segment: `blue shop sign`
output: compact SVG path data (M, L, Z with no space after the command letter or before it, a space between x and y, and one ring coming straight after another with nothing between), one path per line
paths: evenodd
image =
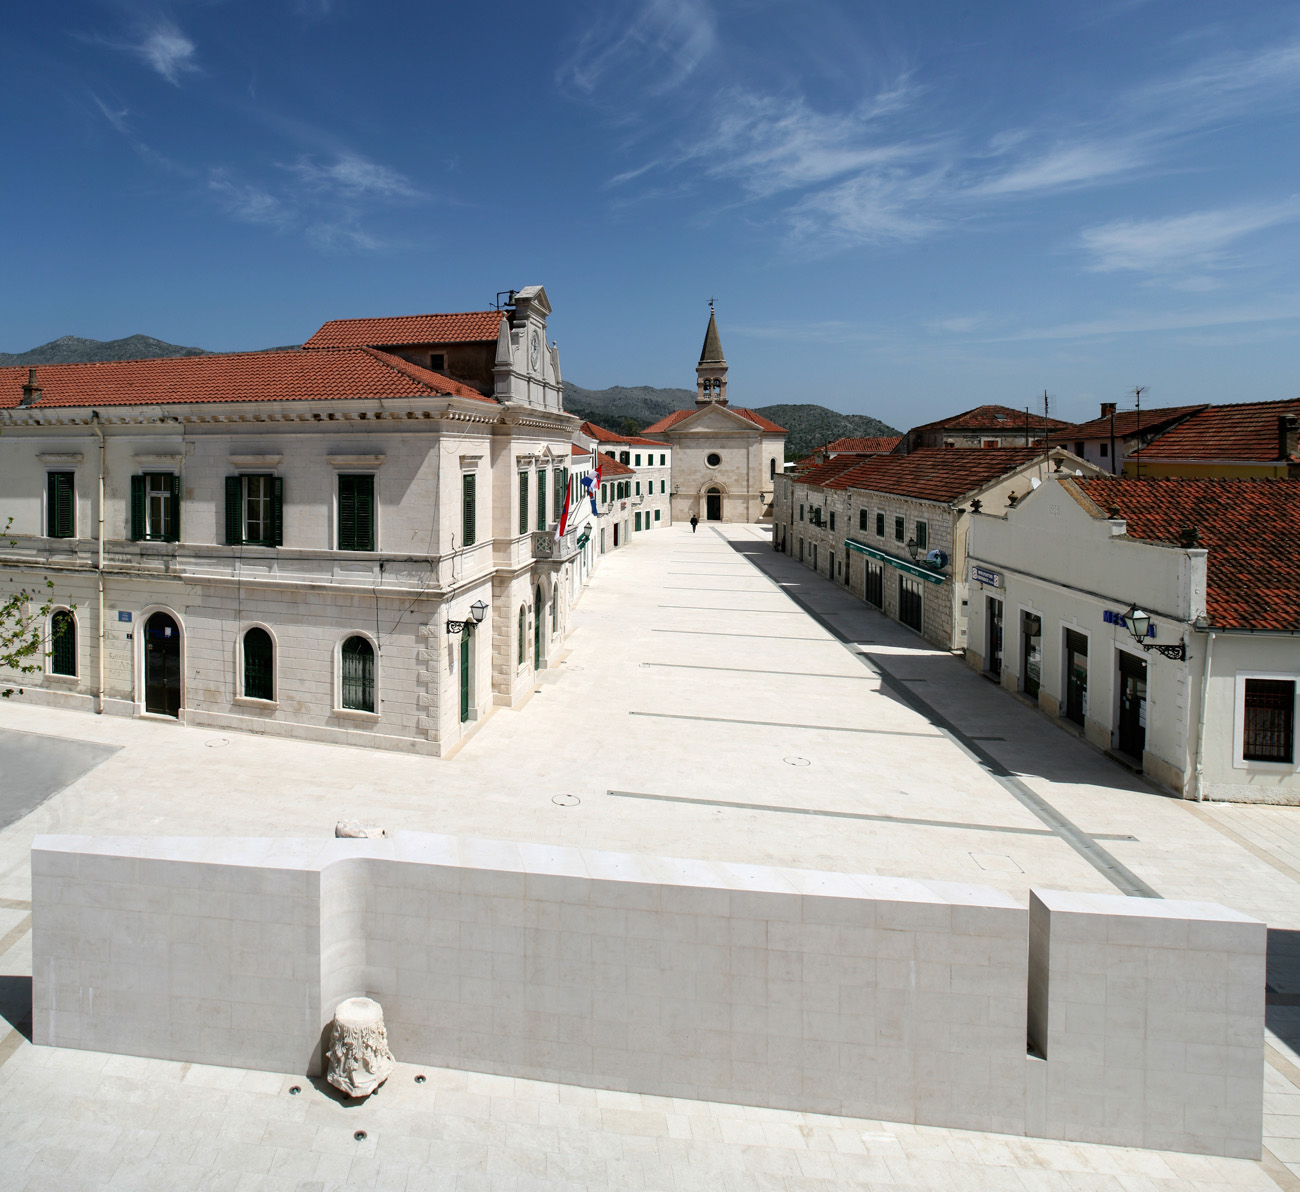
M1103 610L1103 619L1104 623L1117 625L1131 631L1123 613L1110 610ZM1146 637L1155 639L1156 635L1156 628L1154 623L1149 623Z

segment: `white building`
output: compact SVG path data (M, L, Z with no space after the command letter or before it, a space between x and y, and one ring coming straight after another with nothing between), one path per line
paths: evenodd
M633 471L629 492L632 508L631 533L667 528L672 522L671 504L672 450L663 443L634 435L621 435L589 422L583 422L580 434L588 438L603 457L616 460Z
M696 515L701 521L756 522L770 516L774 479L783 469L786 430L754 411L727 404L727 368L714 315L712 309L698 367L696 409L676 411L643 430L644 439L666 443L672 450L671 519L685 521Z
M169 716L190 723L436 754L444 753L495 705L513 705L558 651L575 585L580 527L554 539L578 420L562 412L558 352L545 341L550 304L542 287L529 287L504 310L330 323L301 350L0 370L0 506L15 518L0 551L0 591L39 589L46 575L53 581L58 633L43 676L16 698L131 716Z
M1300 480L1144 479L1051 479L1010 510L991 509L971 517L968 663L1165 787L1183 797L1300 804L1300 763L1295 738L1300 671L1300 567L1296 555L1295 511L1300 505Z

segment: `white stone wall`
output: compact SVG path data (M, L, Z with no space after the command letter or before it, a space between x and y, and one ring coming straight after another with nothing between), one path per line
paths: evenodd
M400 1060L616 1089L947 1126L1258 1157L1260 1142L1265 926L1217 906L1035 892L1032 913L987 887L652 857L409 833L381 840L104 839L38 836L33 847L33 1041L279 1071L316 1070L321 1032L339 999L365 994L381 1002L394 1052ZM1026 1030L1045 1058L1026 1053Z

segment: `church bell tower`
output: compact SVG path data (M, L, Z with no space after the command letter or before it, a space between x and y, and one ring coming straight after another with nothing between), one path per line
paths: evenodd
M697 369L697 406L701 407L712 404L727 406L726 379L728 367L721 345L712 302L710 300L710 314L706 335Z

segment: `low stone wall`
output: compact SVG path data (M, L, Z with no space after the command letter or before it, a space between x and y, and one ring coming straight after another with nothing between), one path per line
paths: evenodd
M278 1071L319 1071L321 1034L342 999L369 995L383 1004L392 1049L400 1060L598 1087L983 1130L1258 1157L1261 1134L1265 926L1218 906L1035 892L1031 911L989 887L672 859L408 833L378 840L104 839L39 836L32 848L35 1042Z

